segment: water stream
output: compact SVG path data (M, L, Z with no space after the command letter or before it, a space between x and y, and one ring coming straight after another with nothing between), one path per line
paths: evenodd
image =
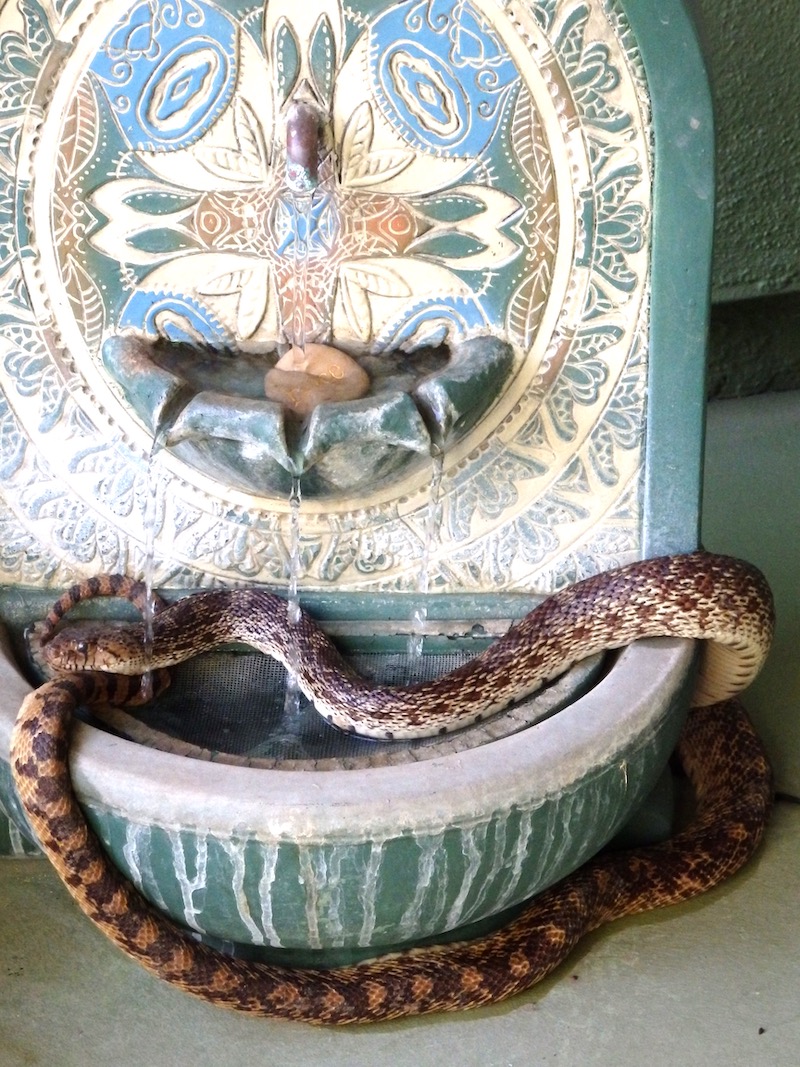
M308 271L312 202L312 195L295 193L292 197L296 228L294 246L290 319L285 330L292 342L297 369L302 370L305 365ZM293 473L289 498L289 520L287 544L287 608L286 621L289 635L300 620L299 583L302 567L300 532L300 511L302 499L300 477ZM287 669L282 717L273 741L277 749L274 754L281 756L303 756L303 747L299 739L302 695L298 681L296 651L293 652Z
M429 484L422 543L422 549L414 591L418 599L411 618L412 631L409 635L407 645L408 674L412 677L423 654L424 637L428 616L428 598L430 579L430 569L432 554L440 542L441 528L440 503L443 475L444 453L438 445L433 445L431 452L432 466Z
M300 620L299 582L302 565L300 539L300 511L302 500L300 481L299 477L293 476L289 500L289 538L288 569L287 606L287 620L290 626L295 626Z
M289 520L287 546L287 597L286 624L290 636L300 620L299 584L302 568L300 508L302 501L300 478L293 475L289 501ZM299 757L305 753L299 737L302 719L301 710L302 693L298 682L297 673L299 664L296 648L292 648L287 669L282 716L273 740L277 750L272 754Z
M142 579L145 589L145 600L142 612L145 662L149 664L152 658L154 635L154 622L156 599L154 590L156 566L156 557L155 550L158 533L163 524L163 516L165 483L157 456L163 442L161 435L155 435L148 458L143 519L144 535L144 553L142 565ZM153 698L153 673L148 669L142 674L141 685L141 696L145 701Z
M290 199L295 217L289 322L284 324L285 332L293 347L297 370L304 370L308 311L308 278L312 225L313 191L316 187L319 146L319 119L315 112L301 104L290 109L287 127L287 177L290 189ZM301 489L299 476L293 473L289 499L289 522L287 548L287 627L290 635L300 620L299 583L302 567L300 532ZM277 755L303 756L303 747L299 739L302 695L297 678L298 660L294 649L287 668L282 718L274 741L280 750Z

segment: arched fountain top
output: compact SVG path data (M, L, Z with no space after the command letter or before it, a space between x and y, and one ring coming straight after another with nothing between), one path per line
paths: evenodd
M485 0L267 2L263 9L195 0L189 4L74 4L66 15L32 2L10 32L37 71L23 87L11 196L25 208L13 215L25 309L9 307L20 342L5 340L4 390L21 397L8 424L19 445L9 457L6 495L35 542L51 541L51 516L24 504L27 465L36 462L53 485L52 505L84 539L80 550L65 536L52 581L99 569L136 569L143 553L149 457L154 433L163 428L158 476L164 484L157 533L174 555L155 580L178 585L234 580L281 581L284 573L288 483L302 472L307 587L399 592L413 585L425 522L431 437L445 441L442 556L433 561L433 588L446 592L539 591L642 553L650 536L641 492L650 391L651 221L656 157L667 148L653 133L649 78L625 7L593 0L496 5ZM333 342L366 369L372 384L366 399L324 405L298 427L263 393L263 370L284 348L294 249L306 244L310 279L306 337ZM286 121L299 99L320 114L318 184L309 219L296 209L286 165ZM204 355L171 360L125 347L131 336L187 344ZM694 139L707 137L704 101L689 100L676 119Z

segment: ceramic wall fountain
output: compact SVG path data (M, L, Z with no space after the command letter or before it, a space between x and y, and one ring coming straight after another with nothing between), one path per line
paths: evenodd
M102 570L144 574L171 596L210 586L257 582L281 589L297 578L302 602L357 652L397 652L415 626L431 661L444 650L466 655L547 593L592 572L696 544L705 317L713 186L708 92L693 29L679 0L382 0L290 2L32 2L0 8L0 321L0 574L12 652L23 661L22 630L67 583ZM490 920L572 868L612 836L655 784L680 728L691 649L659 641L631 650L561 712L531 726L566 700L569 684L510 725L393 755L320 747L269 766L225 766L205 740L204 761L140 746L86 724L76 738L74 777L91 817L120 864L155 902L211 938L266 951L361 952ZM219 693L256 671L250 656L209 665ZM6 742L24 683L9 664L0 742ZM5 806L20 823L3 763ZM8 843L25 850L20 829L9 826ZM178 688L182 713L199 699Z

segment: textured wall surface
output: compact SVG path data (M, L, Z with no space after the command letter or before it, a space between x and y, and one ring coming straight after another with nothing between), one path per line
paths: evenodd
M800 0L696 0L709 58L715 98L718 157L718 195L713 294L714 301L732 300L800 289L800 110Z
M711 310L711 317L708 362L708 394L711 399L739 397L763 393L800 389L800 292L715 304Z

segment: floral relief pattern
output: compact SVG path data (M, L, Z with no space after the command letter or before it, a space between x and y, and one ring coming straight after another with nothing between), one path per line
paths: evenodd
M551 192L545 163L529 181L527 158L547 159L529 116L526 150L511 190L483 181L486 163L481 154L498 134L498 117L514 89L516 70L489 31L478 34L470 5L437 2L423 18L419 2L392 5L353 40L344 56L344 34L331 4L323 4L306 51L312 56L321 36L326 42L328 82L321 90L333 117L334 141L323 164L319 191L305 210L288 187L283 161L276 152L276 116L284 105L279 74L292 64L286 26L299 30L287 6L272 0L261 55L249 34L236 34L234 20L208 2L189 4L137 4L107 38L78 85L66 123L59 188L83 170L62 216L62 273L92 346L99 326L97 291L86 271L80 278L71 243L78 238L86 261L98 252L127 269L118 272L128 291L118 293L114 315L120 325L175 338L241 346L280 342L292 320L293 271L298 254L308 256L305 337L322 339L331 331L339 343L376 352L450 339L485 326L500 315L500 273L520 259L526 279L535 262L545 270L554 250L554 217L542 200ZM94 156L93 135L103 123L120 163L100 185L86 162ZM350 107L346 92L333 90L354 80L353 70L366 64L375 96ZM527 253L519 224L523 211L539 246ZM432 49L448 45L448 63L430 68ZM457 14L461 21L458 48L448 42ZM467 95L455 75L474 79ZM273 98L263 92L264 80L274 88ZM264 78L251 75L260 65Z
M59 62L66 91L50 106L55 45L65 18L91 5L20 2L0 7L0 464L4 485L0 522L9 532L0 567L10 581L52 583L99 570L138 570L144 555L149 442L99 358L103 338L118 330L255 352L286 341L296 312L292 292L298 254L307 257L309 290L303 327L307 339L337 337L351 352L373 356L495 332L514 346L516 371L489 419L445 462L439 546L432 553L431 590L544 589L635 555L639 545L647 370L647 306L650 161L644 86L636 57L616 32L624 20L611 0L530 0L504 13L478 0L374 0L347 7L330 0L301 5L271 0L261 10L201 0L147 0L87 25L93 44ZM163 480L158 581L190 587L242 579L279 584L286 580L288 521L285 500L237 494L165 456L155 476ZM416 476L374 499L316 502L302 513L302 578L309 588L412 589L423 548L429 474L423 463ZM290 194L277 128L292 92L305 80L331 116L318 193L305 207ZM543 62L535 74L519 66L509 42L522 39Z

